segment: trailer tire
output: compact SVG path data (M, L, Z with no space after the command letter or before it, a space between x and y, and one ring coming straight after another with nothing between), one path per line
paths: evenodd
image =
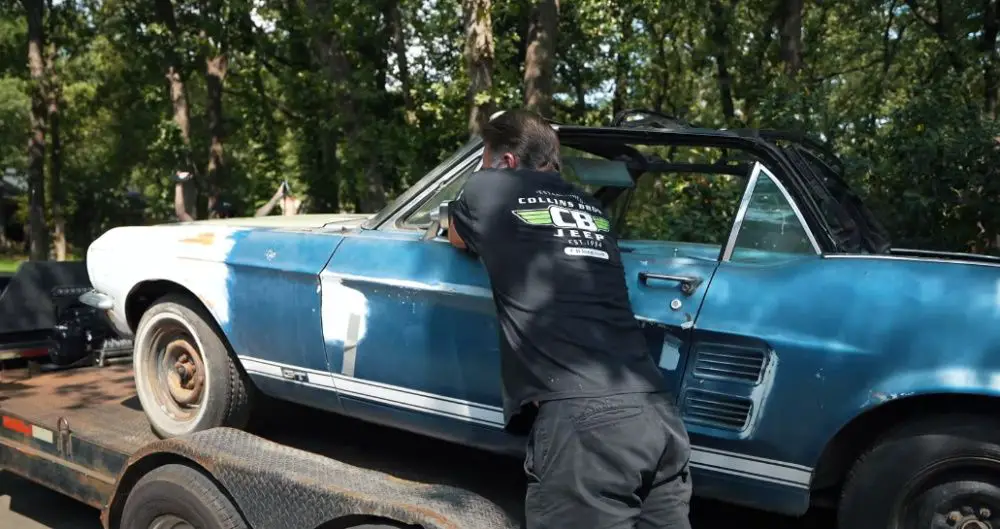
M211 315L194 298L181 294L168 294L158 300L143 314L136 331L133 365L137 395L153 429L160 438L174 437L222 426L244 429L249 422L252 405L252 385L236 364L232 355L215 328Z
M162 527L174 527L183 522L200 529L249 529L239 511L224 493L207 477L201 472L188 466L177 464L169 464L157 468L142 477L133 488L127 498L122 513L119 529L158 529Z

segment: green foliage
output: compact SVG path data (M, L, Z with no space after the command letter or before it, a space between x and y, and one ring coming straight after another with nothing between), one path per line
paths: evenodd
M409 0L366 2L295 0L171 0L177 28L164 24L154 0L58 1L47 21L54 53L53 70L61 87L62 181L70 239L79 249L107 228L125 223L170 221L173 217L171 174L190 158L201 175L206 171L210 140L205 58L225 52L229 64L222 98L227 200L246 216L265 203L282 181L309 198L312 211L371 211L406 188L467 138L469 80L462 52L465 38L461 2L454 0ZM945 1L947 32L931 25L938 3L919 0L920 17L898 0L846 0L842 2L806 2L802 14L801 69L790 73L782 51L780 0L578 0L561 2L554 83L555 120L605 126L620 108L654 108L705 126L771 127L807 132L834 145L846 162L849 180L868 199L899 245L995 253L1000 243L998 124L985 108L987 70L999 68L995 44L982 42L986 13L980 0ZM652 237L719 242L728 225L729 205L743 188L728 179L676 174L640 188L628 228ZM25 17L17 4L0 6L0 169L25 170L29 112ZM503 108L521 105L529 3L493 1L495 55L491 90L474 96ZM191 143L186 147L174 122L165 69L172 56L178 59L190 109ZM408 90L405 96L388 15L398 5L407 50Z
M0 257L0 273L11 273L15 272L19 265L21 261L11 259L3 257Z

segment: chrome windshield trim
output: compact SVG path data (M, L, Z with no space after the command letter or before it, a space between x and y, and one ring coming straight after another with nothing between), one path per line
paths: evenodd
M726 262L730 261L742 224L747 212L751 198L762 173L777 187L785 200L792 209L798 222L804 231L816 255L823 255L819 245L812 231L806 222L800 210L788 192L785 186L760 162L756 162L752 171L749 182L743 196L731 231L724 250L721 261Z
M422 206L429 199L442 189L448 185L459 175L468 169L471 161L476 165L473 170L478 170L481 166L484 147L480 146L461 159L449 170L434 182L429 184L426 188L403 205L377 229L385 231L402 231L406 232L421 231L421 228L411 227L405 227L401 225L402 221Z
M743 195L741 199L735 219L721 257L721 262L728 262L734 249L737 238L751 198L763 166L757 161L753 168Z
M762 171L774 182L793 211L801 226L806 233L807 237L812 245L814 250L817 255L822 255L822 251L813 233L805 219L800 209L780 180L775 177L767 168L762 166Z

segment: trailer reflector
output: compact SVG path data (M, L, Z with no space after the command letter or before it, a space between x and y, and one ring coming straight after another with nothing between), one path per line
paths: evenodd
M2 416L2 426L8 429L22 434L26 436L32 436L32 431L31 426L21 420L6 416Z
M54 433L50 430L32 425L32 435L35 439L51 444L54 442Z
M53 431L40 427L12 417L2 416L1 422L3 427L10 430L21 434L50 444L54 443L55 436Z

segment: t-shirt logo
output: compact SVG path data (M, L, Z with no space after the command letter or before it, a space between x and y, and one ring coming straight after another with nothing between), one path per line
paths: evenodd
M605 233L610 232L610 220L600 215L557 205L550 205L544 208L520 209L512 210L513 214L523 222L531 226L548 227L554 228L553 235L566 245L563 250L566 255L577 257L591 257L605 260L609 259L609 253L604 249Z
M569 209L553 205L546 208L534 209L521 209L512 211L518 218L529 225L542 226L550 226L583 230L593 232L608 232L610 228L610 221L604 217L581 211Z

